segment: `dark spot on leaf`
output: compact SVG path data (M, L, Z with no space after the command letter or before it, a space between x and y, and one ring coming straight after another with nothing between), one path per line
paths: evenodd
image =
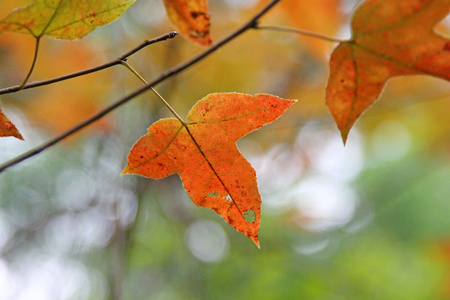
M143 159L145 157L141 155L140 158Z
M200 12L195 11L191 12L191 17L194 17L192 18L197 19L198 17L203 15L204 17L205 13L204 12Z
M446 51L450 51L450 42L448 42L444 45L443 50Z

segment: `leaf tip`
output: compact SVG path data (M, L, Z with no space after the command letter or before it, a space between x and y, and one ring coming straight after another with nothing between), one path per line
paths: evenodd
M5 133L1 131L0 132L0 137L13 137L18 139L22 141L26 141L25 140L22 135L21 135L19 131L15 130L14 132L9 132Z
M17 131L17 135L15 135L16 138L23 141L25 140L22 135L18 132Z
M122 170L121 176L126 175L131 173L129 170L128 166L126 166L123 171Z
M256 235L248 235L246 234L247 237L252 240L258 249L260 249L260 244L257 233Z
M14 137L23 141L24 139L20 132L19 131L16 127L0 109L0 137Z
M290 102L289 106L291 106L297 102L298 102L298 99L287 99L289 100L286 100Z
M348 138L348 131L344 132L345 131L341 131L341 135L344 146L346 145Z

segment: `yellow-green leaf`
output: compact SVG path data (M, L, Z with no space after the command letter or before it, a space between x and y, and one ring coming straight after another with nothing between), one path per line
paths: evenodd
M118 0L35 0L33 3L25 7L14 10L7 16L0 20L0 35L6 31L31 35L38 38L45 35L60 39L78 39L83 37L92 31L97 27L108 24L121 16L124 11L134 3L134 1Z

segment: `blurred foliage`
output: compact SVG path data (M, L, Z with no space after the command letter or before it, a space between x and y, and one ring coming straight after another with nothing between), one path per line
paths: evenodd
M358 122L345 147L324 103L324 90L328 69L326 59L316 53L319 46L329 56L331 45L308 45L309 41L292 34L251 30L187 71L155 87L183 117L195 102L211 92L268 93L300 101L275 123L245 137L238 145L257 171L259 186L263 200L260 250L211 211L196 207L188 198L176 176L156 181L133 176L120 176L129 149L155 120L172 115L150 94L144 94L78 134L25 162L0 174L0 299L117 299L122 291L125 299L450 299L450 204L449 107L450 89L448 82L423 76L393 79L388 85L382 97ZM25 143L8 137L0 140L0 160L5 161L43 142L139 87L141 83L122 66L61 83L1 96L2 109L25 136ZM32 80L40 80L90 67L113 59L147 39L171 30L161 1L138 1L117 22L99 29L80 41L69 42L42 38L41 51ZM150 46L127 60L148 80L204 49L179 37L173 40ZM31 62L34 40L25 36L6 34L0 36L0 86L20 84ZM209 0L213 40L217 40L247 20L264 1ZM321 15L336 13L335 18L321 24L320 33L349 36L349 16L358 1L336 1L339 10L323 10ZM262 19L261 24L298 26L292 21L302 16L287 8L297 0L285 0ZM0 4L1 16L27 2L16 0ZM449 35L448 23L442 22L438 32Z

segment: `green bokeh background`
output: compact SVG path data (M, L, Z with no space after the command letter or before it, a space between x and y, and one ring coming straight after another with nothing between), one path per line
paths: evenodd
M171 115L149 92L117 110L106 119L107 126L93 126L31 159L0 174L0 299L450 299L450 123L448 119L450 88L448 82L423 76L398 78L390 81L381 98L358 122L345 147L324 103L324 90L328 71L326 60L321 60L306 47L307 40L285 33L250 31L183 73L155 87L183 117L200 98L212 92L268 93L299 101L282 118L242 139L237 145L256 169L263 202L262 226L260 232L261 249L257 249L252 242L234 230L212 211L196 207L187 196L177 175L156 181L135 176L121 176L129 149L153 121ZM0 161L5 161L47 140L63 130L32 102L37 97L51 97L47 89L61 89L61 93L82 87L83 98L74 100L91 103L99 109L138 88L141 83L124 68L117 67L72 81L1 96L2 108L23 134L26 142L5 138L0 140ZM98 29L84 39L74 42L43 39L43 51L63 54L57 56L43 55L32 81L51 77L51 65L74 60L69 49L74 45L84 48L83 64L92 65L113 59L147 39L172 30L160 2L138 0L122 18L110 25ZM128 62L149 80L204 49L180 37L149 47L130 58ZM257 1L211 1L212 37L216 40L242 24L259 9ZM27 36L0 35L0 85L16 85L25 72L29 57L18 57L12 43L15 38L28 44ZM342 25L334 30L336 35L348 36L348 20L357 1L341 1ZM274 8L261 22L290 26L282 9ZM65 109L63 97L56 100L62 113L70 113L74 106ZM444 22L439 29L446 34ZM95 86L95 94L88 86Z

